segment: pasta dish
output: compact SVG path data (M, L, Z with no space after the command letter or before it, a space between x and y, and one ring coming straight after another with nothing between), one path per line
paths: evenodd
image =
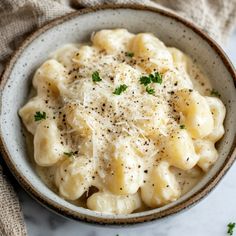
M181 51L175 48L168 47L153 34L147 33L132 34L125 29L100 30L91 36L92 44L68 44L61 47L48 58L37 70L33 79L33 94L27 103L20 109L19 113L33 143L33 153L36 170L47 185L61 197L75 204L98 212L114 214L127 214L165 205L178 199L200 181L203 175L208 171L218 158L218 153L214 145L224 134L223 123L226 111L217 91L213 90L207 77L191 59Z

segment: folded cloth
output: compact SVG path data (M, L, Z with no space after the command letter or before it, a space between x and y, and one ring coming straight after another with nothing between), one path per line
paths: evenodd
M235 24L236 16L236 0L175 0L100 0L0 0L0 30L1 34L0 41L0 64L3 68L6 61L27 35L34 31L39 27L53 19L58 17L85 7L96 6L100 4L138 4L161 8L174 12L188 19L196 24L221 44L227 39ZM0 214L0 235L9 236L22 236L27 234L20 206L17 197L10 184L6 179L0 166L0 205L1 209Z
M3 173L2 167L0 165L0 219L0 235L3 236L27 236L25 224L23 219L21 210L18 199L15 192L13 188Z

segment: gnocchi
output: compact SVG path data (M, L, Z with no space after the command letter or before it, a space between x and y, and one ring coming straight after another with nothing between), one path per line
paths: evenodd
M55 59L51 59L43 63L43 64L36 72L33 79L33 85L36 90L37 90L39 95L41 96L45 96L50 92L56 96L58 95L59 91L58 87L60 83L66 79L65 69L63 65L56 60Z
M37 127L36 130L34 137L34 158L37 164L41 166L50 166L56 163L61 158L64 148L63 146L60 142L59 135L59 131L57 127L55 122L51 120L45 120L40 122Z
M43 102L41 98L37 97L33 97L35 98L30 99L28 103L23 107L19 110L19 115L22 117L24 117L23 122L25 126L30 133L34 135L38 124L40 123L36 122L34 117L37 111L43 110L45 107ZM45 111L47 110L47 114L51 113L50 112L47 108Z
M99 192L94 194L90 197L88 199L87 204L88 208L98 212L100 212L112 214L128 214L141 207L141 199L138 193L136 193L132 195L121 195L121 196L108 193Z
M59 189L59 191L60 195L69 200L75 200L82 196L82 194L86 192L89 188L92 182L92 177L94 173L94 171L93 162L88 161L90 159L85 156L80 156L74 160L72 159L66 159L61 162L58 167L55 176L55 182Z
M145 184L141 187L141 195L143 200L148 206L152 207L156 207L164 205L177 199L180 195L180 189L173 173L169 170L170 165L167 161L163 161L159 163L159 165L155 168L153 168L149 178Z
M184 89L177 91L175 94L175 109L183 114L183 123L186 125L187 129L193 138L203 138L208 135L213 131L213 117L211 113L210 108L205 98L202 96L196 91L194 91L190 89Z
M212 165L214 164L218 157L218 154L213 142L208 140L195 140L194 143L195 150L199 157L198 165L203 171L207 172Z
M128 140L124 141L117 141L113 156L110 161L109 170L106 176L106 180L108 188L111 192L115 194L122 195L133 194L137 192L142 183L143 179L143 174L139 168L140 161L138 156L136 156L130 145Z
M194 146L191 138L186 130L175 130L169 135L171 136L168 136L163 149L164 149L166 156L170 164L180 169L187 170L193 168L197 163L199 159L199 157L195 152Z

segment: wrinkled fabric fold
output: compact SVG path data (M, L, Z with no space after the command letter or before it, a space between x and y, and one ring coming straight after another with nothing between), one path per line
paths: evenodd
M0 0L0 30L1 34L0 39L0 74L5 64L12 54L19 46L26 36L33 32L44 24L55 18L62 16L82 8L96 6L102 4L137 4L161 8L178 14L188 19L200 27L220 44L225 42L235 26L236 14L236 0L186 0L188 1L180 0L109 0ZM4 174L0 165L0 236L23 236L27 235L26 228L18 199L11 185Z
M25 236L27 235L26 231L26 227L24 222L22 213L21 209L16 193L4 174L1 165L0 168L0 235L3 236Z

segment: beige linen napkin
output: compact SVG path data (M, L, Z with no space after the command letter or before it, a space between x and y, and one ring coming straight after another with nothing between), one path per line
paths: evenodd
M22 215L21 210L17 196L11 185L4 174L1 165L0 168L0 236L23 236L27 235L26 233L26 229L24 221Z
M187 18L196 24L220 43L224 42L233 28L236 17L236 0L146 0L142 1L138 0L109 0L49 0L0 0L0 60L0 64L3 66L10 56L28 34L32 32L44 24L55 18L85 7L95 6L99 4L116 3L135 3L156 7L160 7L179 14ZM1 165L0 168L0 236L22 236L27 234L20 207L17 197L8 181L2 171Z

